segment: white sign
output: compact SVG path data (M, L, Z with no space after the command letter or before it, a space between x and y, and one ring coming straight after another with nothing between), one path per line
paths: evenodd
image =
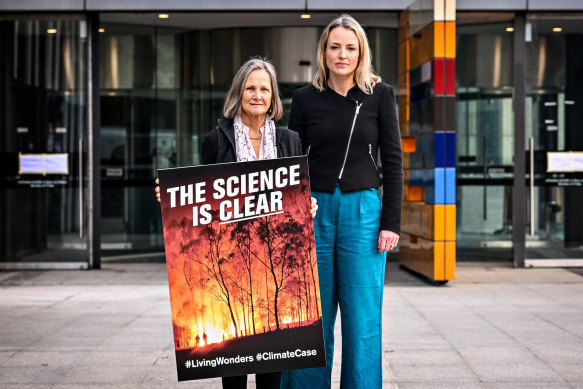
M547 172L583 172L583 152L547 152Z
M19 154L19 174L62 174L69 175L68 158L69 154L65 153L60 153L48 154L42 153L44 154Z

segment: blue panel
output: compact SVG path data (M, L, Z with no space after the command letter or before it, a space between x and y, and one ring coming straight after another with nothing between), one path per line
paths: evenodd
M445 204L451 204L456 205L456 168L446 168L445 171Z
M429 204L445 204L445 168L436 168L427 171L433 173L431 178L431 180L426 181L425 188L425 202Z
M444 168L434 168L435 180L435 199L434 204L445 204L445 183L446 177Z
M445 167L456 167L456 132L445 132Z
M434 132L434 154L435 156L434 160L436 168L446 167L446 133L442 132Z

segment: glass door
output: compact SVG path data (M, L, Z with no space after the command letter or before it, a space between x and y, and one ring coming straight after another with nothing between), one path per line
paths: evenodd
M580 200L583 195L583 169L576 161L583 159L583 140L580 134L581 109L577 107L583 97L579 90L583 79L580 72L583 61L583 15L571 15L562 18L557 15L536 15L528 20L532 34L527 44L527 116L526 137L528 188L528 212L525 266L583 266L583 207Z
M87 267L88 256L86 228L87 212L85 194L87 173L84 141L87 129L86 83L86 22L81 16L0 16L0 135L0 221L0 266L4 268L49 267Z
M514 144L514 114L512 104L513 87L512 66L513 57L512 42L512 31L507 30L512 24L514 14L458 13L457 18L456 94L457 216L457 257L462 260L489 258L511 259L513 246L512 233L512 199Z

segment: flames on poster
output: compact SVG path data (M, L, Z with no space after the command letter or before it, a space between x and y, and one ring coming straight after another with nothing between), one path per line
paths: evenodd
M313 223L309 212L310 198L307 163L305 156L272 160L160 170L163 224L173 326L179 380L320 366L325 365L323 348L321 314Z

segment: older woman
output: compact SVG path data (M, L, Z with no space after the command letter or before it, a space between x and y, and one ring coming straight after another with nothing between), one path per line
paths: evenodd
M274 120L279 120L284 112L279 95L275 69L271 63L264 59L254 58L243 64L234 77L223 108L224 119L219 119L217 127L205 136L201 150L202 164L208 164L269 159L301 155L302 147L298 134L276 124ZM280 372L256 374L256 387L263 389L275 389L280 387ZM246 388L247 375L222 378L223 388ZM312 198L311 214L314 218L317 209L316 200ZM160 188L155 187L156 197L160 201Z
M338 306L341 314L342 337L341 388L382 388L381 320L386 253L397 245L399 237L403 182L401 145L395 98L392 87L384 83L372 70L370 50L365 33L357 21L348 15L342 15L327 26L321 36L317 52L318 70L312 85L296 90L292 104L289 127L299 133L309 157L312 194L317 199L320 209L315 220L315 230L327 367L284 372L282 383L284 388L330 388L334 339L334 327ZM377 160L379 148L381 152L383 196L381 202L377 188L381 185Z

